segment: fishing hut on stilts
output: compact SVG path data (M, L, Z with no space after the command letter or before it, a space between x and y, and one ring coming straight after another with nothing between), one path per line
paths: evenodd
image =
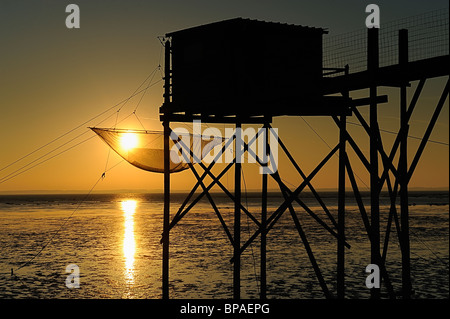
M448 95L448 79L415 156L409 160L407 155L409 120L427 79L449 75L449 54L409 61L408 29L397 30L396 62L380 67L380 29L374 28L366 30L366 69L351 73L352 61L332 67L323 67L323 35L327 33L325 29L237 18L165 34L164 102L160 109L160 116L164 129L164 202L162 274L162 298L169 298L169 266L170 232L201 197L207 197L232 246L233 280L233 299L241 298L241 254L255 241L260 240L260 297L264 299L267 295L266 260L266 242L271 230L285 211L289 211L325 298L344 298L346 285L345 253L350 247L346 240L346 188L350 188L357 203L370 244L370 262L379 266L382 280L390 298L397 298L399 289L403 298L410 298L412 293L409 236L408 185ZM178 138L172 130L173 124L179 122L190 123L194 121L231 124L238 129L250 124L262 126L256 137L245 144L240 129L223 145L222 151L234 144L234 159L216 176L212 172L215 161L207 165L199 161L202 173L187 163L197 181L183 204L174 215L171 209L170 143ZM272 118L280 116L324 116L333 118L339 132L339 141L309 174L304 173L284 143L282 136L277 136L273 146L270 139ZM284 152L303 180L295 189L290 189L282 180L276 168L261 174L261 206L258 212L251 212L242 205L241 188L242 155L247 152L262 168L275 164L269 150L276 146ZM323 275L298 216L294 204L298 205L330 234L336 243L336 291L331 290ZM377 110L379 105L388 101L388 95L378 95L378 87L391 87L400 91L400 128L390 151L383 146L378 123ZM338 156L338 205L337 220L333 217L313 185L313 179L334 154ZM391 283L386 263L386 256L390 233L395 226L401 250L402 280L400 289ZM354 152L370 175L370 208L365 207L348 154L349 149ZM232 227L226 224L210 193L212 186L217 186L234 202L234 222ZM365 155L347 130L347 119L354 116L363 127L369 139L369 158ZM272 213L268 213L268 178L274 179L285 201ZM327 220L319 218L300 198L299 194L308 188L328 216ZM380 193L383 187L388 189L391 205L387 225L380 225ZM241 218L246 214L258 229L246 242L241 239ZM228 190L221 181L226 172L234 167L234 188ZM263 136L265 151L262 157L252 151L251 144ZM363 98L351 98L352 91L368 89L369 95ZM408 104L408 88L413 81L419 82ZM193 158L193 150L180 142L178 147ZM380 288L371 288L371 298L380 298ZM369 109L369 122L365 120L360 111L364 107ZM187 206L197 189L203 191ZM204 184L206 175L213 179L209 185ZM383 244L379 237L382 231L386 232ZM396 210L400 199L400 212Z

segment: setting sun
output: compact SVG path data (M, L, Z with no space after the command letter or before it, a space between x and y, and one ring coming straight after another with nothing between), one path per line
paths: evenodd
M125 150L127 150L127 151L136 147L137 147L138 143L138 138L136 134L132 133L125 133L121 136L120 143L121 147Z

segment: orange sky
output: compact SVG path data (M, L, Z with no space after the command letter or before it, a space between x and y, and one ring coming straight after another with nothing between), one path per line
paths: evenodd
M67 148L95 134L86 128L95 125L107 116L84 123L131 95L141 83L160 63L161 46L157 37L168 32L206 23L240 16L269 21L275 21L329 28L331 35L363 28L366 14L360 1L347 1L346 7L331 1L324 1L320 6L314 1L252 1L243 4L239 1L176 1L164 4L150 1L115 1L107 5L100 1L76 1L81 10L81 29L71 31L65 27L65 7L70 1L1 1L0 8L0 38L2 42L0 65L0 93L1 99L0 134L0 192L31 191L89 191L105 170L121 160L113 151L108 157L108 148L97 136L50 160L6 181L1 181L28 163L38 160L24 168L30 168L39 162L39 157L84 132L82 137L67 145ZM278 128L280 136L305 172L309 173L328 152L329 148L304 121L311 125L330 146L337 144L338 130L330 118L296 118L276 118L271 126ZM428 143L409 187L449 188L449 111L448 99L430 139L448 144ZM125 162L107 172L106 177L96 186L95 191L109 191L130 190L157 191L163 188L163 174L144 172ZM161 130L157 112L162 102L162 82L146 91L136 112L141 123L132 114L141 96L129 101L119 113L119 120L131 114L119 127L140 129L142 123L146 129ZM411 121L411 136L422 136L445 84L444 78L428 81ZM382 15L388 21L448 6L448 1L401 1L391 4L387 1L379 1ZM387 130L398 130L398 90L380 89L380 93L389 93L390 102L379 106L380 128ZM335 188L337 184L337 157L312 181L315 188ZM302 181L284 156L280 155L280 174L288 183L297 185ZM259 189L261 177L255 164L244 165L246 188ZM191 173L187 171L171 175L173 190L189 189L194 181ZM368 157L368 139L361 127L349 124L348 129ZM3 168L81 124L81 127L60 140L7 168ZM361 164L352 156L356 174L368 185L369 179ZM110 118L99 126L113 126L116 118L113 110ZM419 142L411 138L409 148L411 158ZM393 142L393 135L383 133L384 142L388 145ZM233 173L221 181L232 188ZM367 92L355 92L354 97L367 96ZM361 107L361 112L367 116L367 107ZM154 82L162 77L157 73ZM349 122L358 122L353 116ZM55 155L64 148L49 155Z

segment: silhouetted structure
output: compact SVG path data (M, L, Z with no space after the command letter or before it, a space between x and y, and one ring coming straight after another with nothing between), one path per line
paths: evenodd
M164 103L160 110L165 132L165 193L163 247L163 298L169 298L169 232L183 218L201 197L207 196L233 247L234 279L234 298L240 298L240 255L259 235L261 242L261 298L266 298L266 236L284 212L288 210L305 248L324 295L329 299L334 296L323 277L321 271L293 205L298 204L337 240L337 298L345 298L345 249L350 247L345 239L345 179L349 178L371 245L371 263L379 265L384 283L391 298L396 297L385 263L392 223L397 227L402 256L402 293L404 298L410 298L411 292L408 211L408 184L442 108L449 91L447 82L419 148L409 167L407 156L407 136L410 118L427 78L449 75L449 54L410 62L408 58L408 30L400 30L398 38L398 63L379 67L379 29L367 29L367 70L354 73L349 72L351 65L341 65L335 68L322 68L322 35L327 32L322 29L237 18L201 26L167 34L165 44L165 80ZM215 175L210 171L216 162L207 165L199 163L205 172L200 174L190 165L197 182L181 207L171 220L170 209L169 139L171 122L191 122L198 119L205 123L233 123L237 128L249 123L262 123L266 137L273 117L282 115L303 116L329 116L333 118L340 132L339 141L308 176L303 172L279 136L279 145L304 180L294 191L285 185L277 172L269 175L276 181L285 200L274 213L267 217L267 174L262 175L262 196L260 221L241 204L241 163L235 159L243 152L249 152L262 167L268 164L250 152L249 147L238 148L243 142L239 133L226 143L235 143L236 157L220 174ZM377 104L387 102L388 96L377 96L378 86L397 87L400 91L400 130L392 148L389 152L384 149L378 125ZM336 221L310 182L335 153L339 153L338 184L338 217ZM370 174L370 215L363 203L347 152L347 146L351 147ZM209 192L214 185L218 186L235 202L233 233L225 223ZM354 114L370 137L370 157L366 157L346 129L346 118ZM379 194L384 185L388 188L392 203L384 243L380 243ZM306 187L310 189L329 219L320 219L298 196ZM258 230L242 245L240 219L243 212L257 225ZM234 167L235 179L233 194L219 181L231 167ZM369 97L351 100L350 91L369 88ZM420 81L408 106L407 89L410 81ZM357 108L369 105L370 121L366 122ZM372 289L372 297L380 298L380 289ZM199 187L203 192L187 205ZM400 152L398 165L393 161L398 148ZM396 200L400 196L400 217L397 213ZM205 186L204 179L209 175L213 182ZM395 175L395 180L390 180L390 174Z
M327 32L320 28L315 28L238 18L169 33L166 36L171 38L171 100L164 103L161 112L167 114L179 113L175 119L189 120L189 116L197 115L207 122L212 117L232 116L242 117L244 122L246 117L315 114L313 115L330 114L329 106L336 106L336 100L343 100L323 96L321 92L322 66L322 35ZM311 103L319 107L311 108ZM184 119L179 114L185 115Z

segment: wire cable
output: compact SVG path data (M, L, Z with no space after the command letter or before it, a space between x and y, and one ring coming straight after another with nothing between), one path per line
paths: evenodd
M102 179L100 176L91 188L83 200L80 201L74 211L68 216L57 230L51 237L41 248L38 252L27 261L23 263L17 269L13 271L16 272L31 263L35 258L39 256L42 252L54 239L59 233L73 215L78 211L81 206L81 204L85 202L93 190Z
M126 102L135 96L147 90L161 81L160 79L159 81L150 84L141 90L137 89L132 95L111 107L61 135L31 152L7 165L0 170L1 171L19 162L43 149L75 131L81 127L114 109L118 106L121 105L119 109L98 123L96 124L98 125L109 119L112 115L116 114L116 125L136 113L132 113L120 121L118 122L119 111L122 109ZM92 136L42 161L30 167L29 166L46 157L72 142L88 132L90 132L87 129L86 131L69 140L49 151L43 155L22 166L9 174L0 177L0 184L12 179L31 169L48 161L89 140L95 136ZM138 87L140 87L147 81L150 76L150 74L143 83ZM151 73L154 75L156 69Z
M320 139L324 143L325 143L330 150L332 150L331 146L327 143L313 127L305 120L303 116L300 116L300 117L307 125ZM355 173L353 174L364 184L366 188L370 190L370 187ZM338 157L338 154L336 153L333 155L336 157Z
M429 138L428 142L442 145L449 146L449 143L444 142L440 141L430 140ZM382 132L391 134L398 135L398 132L396 132L380 128L379 130ZM419 137L408 135L408 138L410 138L418 140L422 140L424 139ZM351 122L347 121L347 123L352 125L359 126L363 127L362 126L360 123Z
M152 84L151 83L146 87L139 91L139 89L148 79L152 74L154 74L158 67L150 73L150 74L129 97L119 102L93 117L78 125L47 143L46 143L29 153L21 157L7 165L1 168L0 167L0 172L11 166L15 164L32 155L42 149L50 145L83 126L105 114L112 110L121 105L127 103L131 99L137 95L145 91L161 81L158 81Z
M254 254L253 247L254 246L250 245L253 262L254 274L258 292L258 296L260 293L260 289L259 284L256 267L256 259ZM245 192L246 208L248 211L248 202L247 191L247 187L245 179L244 172L242 167L241 165L242 180L243 178ZM247 230L249 238L251 237L250 231L249 218L247 214L246 213L247 219Z

